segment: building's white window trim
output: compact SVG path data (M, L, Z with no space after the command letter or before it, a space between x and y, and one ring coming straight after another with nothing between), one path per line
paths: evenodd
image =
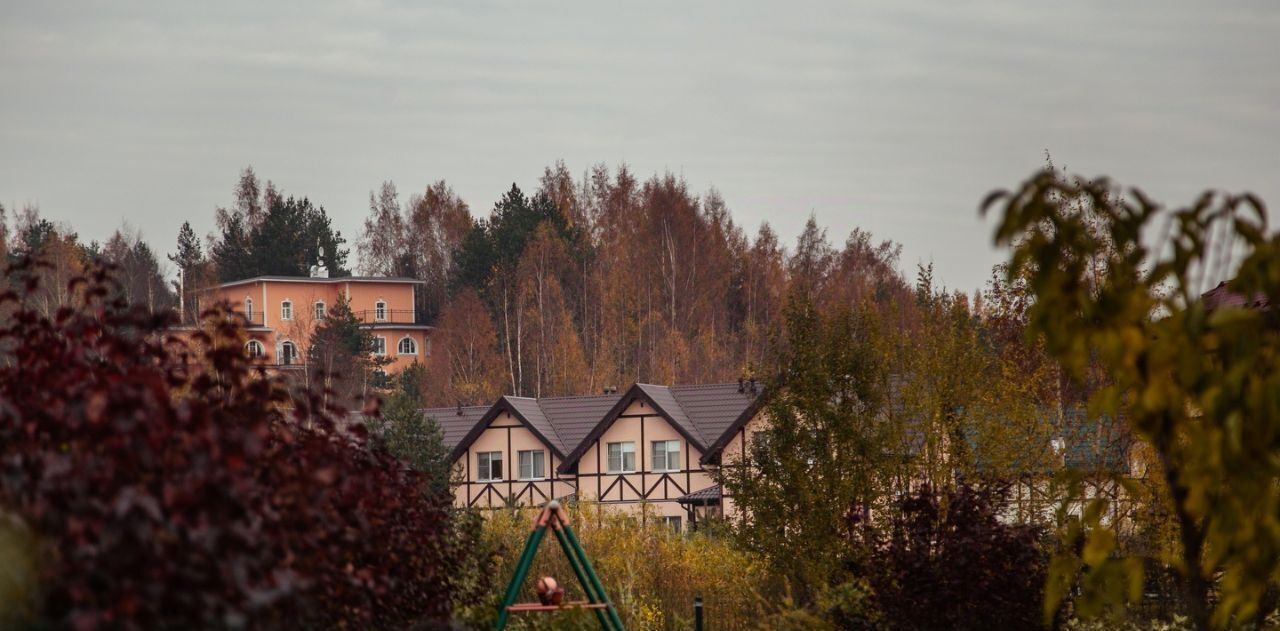
M545 450L520 450L518 453L518 479L522 481L539 481L545 479Z
M246 343L245 348L249 358L254 359L260 358L265 356L265 347L261 342L255 339L251 339Z
M377 356L386 356L386 338L383 336L375 336L373 339L373 346L372 353Z
M503 454L500 450L491 452L477 452L477 481L482 482L494 482L503 480Z
M323 320L326 316L326 305L324 301L320 300L314 303L313 309L314 319L317 320Z
M387 304L385 300L379 299L375 304L375 321L383 321L387 320Z
M410 336L406 336L399 341L397 345L397 355L417 355L417 342Z
M631 441L607 443L607 472L611 474L636 473L635 456L635 443Z
M282 365L293 365L300 357L297 345L290 340L286 340L281 343L280 357L277 360Z
M252 324L254 317L254 307L253 300L247 296L244 301L244 310L246 319Z
M281 320L286 321L291 321L293 318L293 302L289 299L281 300Z
M660 519L664 524L673 529L673 531L678 533L682 531L682 520L680 516L661 516Z
M680 470L680 440L659 440L651 442L651 470L657 472L674 472Z

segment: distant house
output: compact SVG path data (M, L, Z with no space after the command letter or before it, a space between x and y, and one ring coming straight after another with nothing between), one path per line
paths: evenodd
M1258 293L1253 296L1247 296L1234 292L1228 288L1228 281L1222 281L1215 288L1203 294L1201 298L1207 309L1211 311L1223 307L1238 307L1260 309L1269 308L1269 300L1265 294Z
M503 396L490 406L463 406L422 410L442 427L446 447L451 450L455 504L460 507L499 508L512 505L537 506L551 499L570 497L625 509L647 504L662 519L678 529L701 515L723 513L721 493L710 476L720 452L733 445L756 410L757 389L739 382L702 385L673 385L636 384L620 394L615 390L598 395L532 398Z
M398 371L416 362L426 364L430 357L430 326L426 325L415 309L415 293L420 281L409 278L381 277L351 277L329 278L323 268L316 268L311 276L262 276L224 283L204 291L200 297L202 309L223 300L247 320L246 352L258 363L280 369L305 366L311 334L341 297L346 299L353 314L372 335L374 342L373 355L390 359L384 370L389 373Z

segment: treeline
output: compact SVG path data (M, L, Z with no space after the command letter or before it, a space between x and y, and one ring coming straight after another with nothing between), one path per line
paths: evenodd
M793 291L815 296L821 305L868 301L908 320L913 290L897 269L900 247L857 229L837 248L811 217L795 246L788 249L766 222L751 234L737 223L719 192L693 193L684 181L670 174L640 179L626 167L594 166L576 179L563 162L546 168L535 189L527 193L514 183L485 217L473 219L468 205L442 180L403 201L393 182L370 194L370 212L357 243L361 273L412 276L425 282L419 309L434 318L434 359L424 387L430 403L486 403L503 392L533 397L578 394L636 381L661 383L722 381L766 371L770 335L778 329L784 300Z
M0 204L0 259L6 266L27 257L39 260L40 265L10 274L7 280L14 287L34 285L37 289L29 299L45 316L52 316L59 307L71 304L73 296L68 284L72 279L83 275L87 267L95 262L111 264L117 271L117 282L112 285L114 292L131 304L141 305L156 313L177 308L178 300L174 288L166 278L165 267L151 247L143 240L141 232L127 225L118 228L104 244L94 240L84 244L70 225L54 222L42 217L37 206L26 205L10 217L7 209Z
M700 383L776 375L787 301L802 296L823 313L850 306L866 307L886 334L879 350L892 360L892 373L922 375L906 386L939 404L959 405L976 390L993 397L992 375L1005 374L999 392L1034 390L1034 405L1056 405L1072 397L1040 354L1022 343L1026 294L995 272L988 292L972 297L935 288L931 266L922 266L911 280L899 271L901 246L858 229L834 239L811 217L794 244L785 244L767 222L751 229L736 222L724 198L714 189L699 195L673 174L639 177L626 167L593 166L576 177L559 161L527 192L514 183L486 213L477 213L441 179L406 197L389 181L370 193L368 214L354 243L355 257L323 207L304 197L288 195L247 167L236 180L228 205L214 209L215 229L202 239L187 222L179 230L173 253L161 260L136 230L122 228L104 245L81 242L72 228L42 219L35 208L23 208L0 236L7 257L38 254L52 264L40 269L50 305L65 304L65 283L93 259L115 264L128 301L156 310L175 309L183 292L184 322L196 321L199 291L220 282L260 275L302 275L321 262L333 277L352 274L402 276L421 280L417 309L435 327L430 366L418 383L425 405L482 404L504 393L531 396L583 394L633 382Z

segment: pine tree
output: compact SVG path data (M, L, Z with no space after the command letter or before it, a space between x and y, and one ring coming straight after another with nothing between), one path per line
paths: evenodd
M421 410L420 393L411 375L403 374L396 390L382 405L380 417L368 419L369 430L375 446L386 450L414 470L429 474L432 495L442 495L448 491L452 464L449 459L449 450L444 446L442 430L434 418L427 417ZM405 373L421 371L416 363L414 368L407 369Z
M371 356L373 337L368 331L362 328L345 297L339 294L339 299L329 310L324 319L314 330L308 344L308 376L311 384L320 384L328 396L336 398L334 402L344 406L360 406L374 384L374 372L381 366Z

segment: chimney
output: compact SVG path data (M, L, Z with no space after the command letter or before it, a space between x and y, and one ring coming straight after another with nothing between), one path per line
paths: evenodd
M755 377L751 377L749 381L750 386L748 391L752 394L755 394L757 391L757 381Z
M744 380L741 376L737 380L737 393L744 393Z
M463 407L461 401L457 401L457 415L460 415L459 416L463 415Z

